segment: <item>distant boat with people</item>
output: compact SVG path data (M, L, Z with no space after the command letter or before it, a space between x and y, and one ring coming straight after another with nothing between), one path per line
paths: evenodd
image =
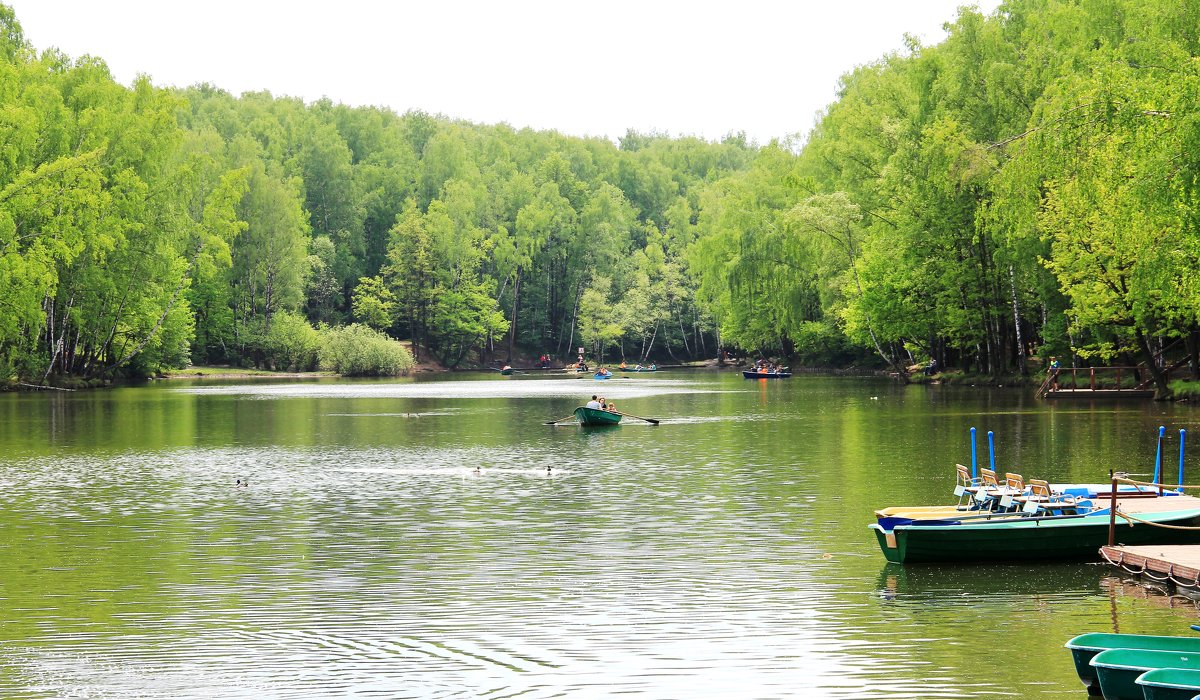
M743 376L747 379L777 379L788 378L792 376L791 372L786 370L772 371L748 370L743 370Z

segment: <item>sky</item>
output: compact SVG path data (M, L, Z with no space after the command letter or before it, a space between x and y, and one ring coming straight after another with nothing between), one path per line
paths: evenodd
M617 139L630 129L717 140L732 132L743 132L758 143L810 131L824 107L835 100L840 75L904 47L904 34L914 34L925 44L939 43L961 4L991 13L1000 0L741 0L734 2L655 0L426 0L418 3L401 0L0 0L13 8L29 42L40 51L54 46L74 58L87 54L104 59L118 82L128 85L139 74L149 75L155 85L184 87L205 81L233 94L261 90L310 102L326 97L339 104L387 106L400 113L413 109L476 122Z

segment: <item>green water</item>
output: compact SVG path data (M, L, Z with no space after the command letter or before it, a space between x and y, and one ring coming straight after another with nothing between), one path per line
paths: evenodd
M866 526L879 506L950 502L954 462L969 462L968 428L979 427L980 461L987 461L986 430L996 431L999 469L1062 482L1102 482L1110 468L1146 474L1153 466L1157 425L1168 425L1167 474L1175 479L1179 428L1194 428L1193 409L1147 402L1047 403L1024 391L898 385L876 380L810 377L758 382L710 372L661 373L607 381L515 375L360 382L174 382L92 393L0 395L0 696L7 698L994 698L1086 698L1062 645L1072 635L1093 631L1187 634L1200 615L1194 602L1150 592L1101 565L904 567L886 564ZM618 428L548 427L596 392L614 399L621 411L663 420L657 427L628 417Z

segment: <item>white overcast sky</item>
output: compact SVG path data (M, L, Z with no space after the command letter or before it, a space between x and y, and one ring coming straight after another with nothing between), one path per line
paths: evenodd
M795 0L787 1L563 0L323 0L0 0L13 8L27 38L38 50L55 47L74 57L89 54L104 59L119 82L128 85L138 73L148 74L157 86L186 86L205 81L235 94L258 89L311 101L324 97L349 105L383 105L400 112L414 109L482 123L498 123L616 139L630 128L717 139L732 131L743 131L760 143L812 129L818 112L834 100L839 75L903 47L903 34L912 33L928 45L944 39L943 24L955 18L959 5L973 5L990 14L1000 0Z

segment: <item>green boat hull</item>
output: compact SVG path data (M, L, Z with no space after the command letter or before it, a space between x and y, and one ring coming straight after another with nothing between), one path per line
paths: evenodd
M1145 696L1143 688L1137 681L1146 672L1158 669L1179 669L1200 671L1200 653L1129 649L1112 649L1097 654L1090 663L1095 670L1105 700L1144 700Z
M1088 633L1076 637L1067 642L1065 647L1070 650L1076 671L1080 679L1092 694L1099 695L1100 689L1094 668L1090 665L1090 661L1099 653L1112 649L1131 649L1193 653L1200 657L1200 637L1185 637L1103 633ZM1193 695L1188 695L1186 700L1190 700ZM1199 689L1192 694L1200 693Z
M574 413L580 424L586 426L610 426L619 424L622 417L621 414L602 410L580 407L575 409Z
M1200 671L1196 670L1164 668L1149 671L1141 675L1135 682L1141 687L1144 700L1192 700L1200 694Z
M1097 558L1100 547L1108 544L1109 517L1106 513L1086 516L1032 518L950 525L902 525L888 531L876 524L870 525L887 560L894 563L1063 561ZM1119 520L1116 527L1116 542L1127 545L1200 543L1200 532L1182 530L1171 530L1144 525L1133 527ZM1143 515L1144 519L1160 523L1193 527L1200 526L1200 508Z

